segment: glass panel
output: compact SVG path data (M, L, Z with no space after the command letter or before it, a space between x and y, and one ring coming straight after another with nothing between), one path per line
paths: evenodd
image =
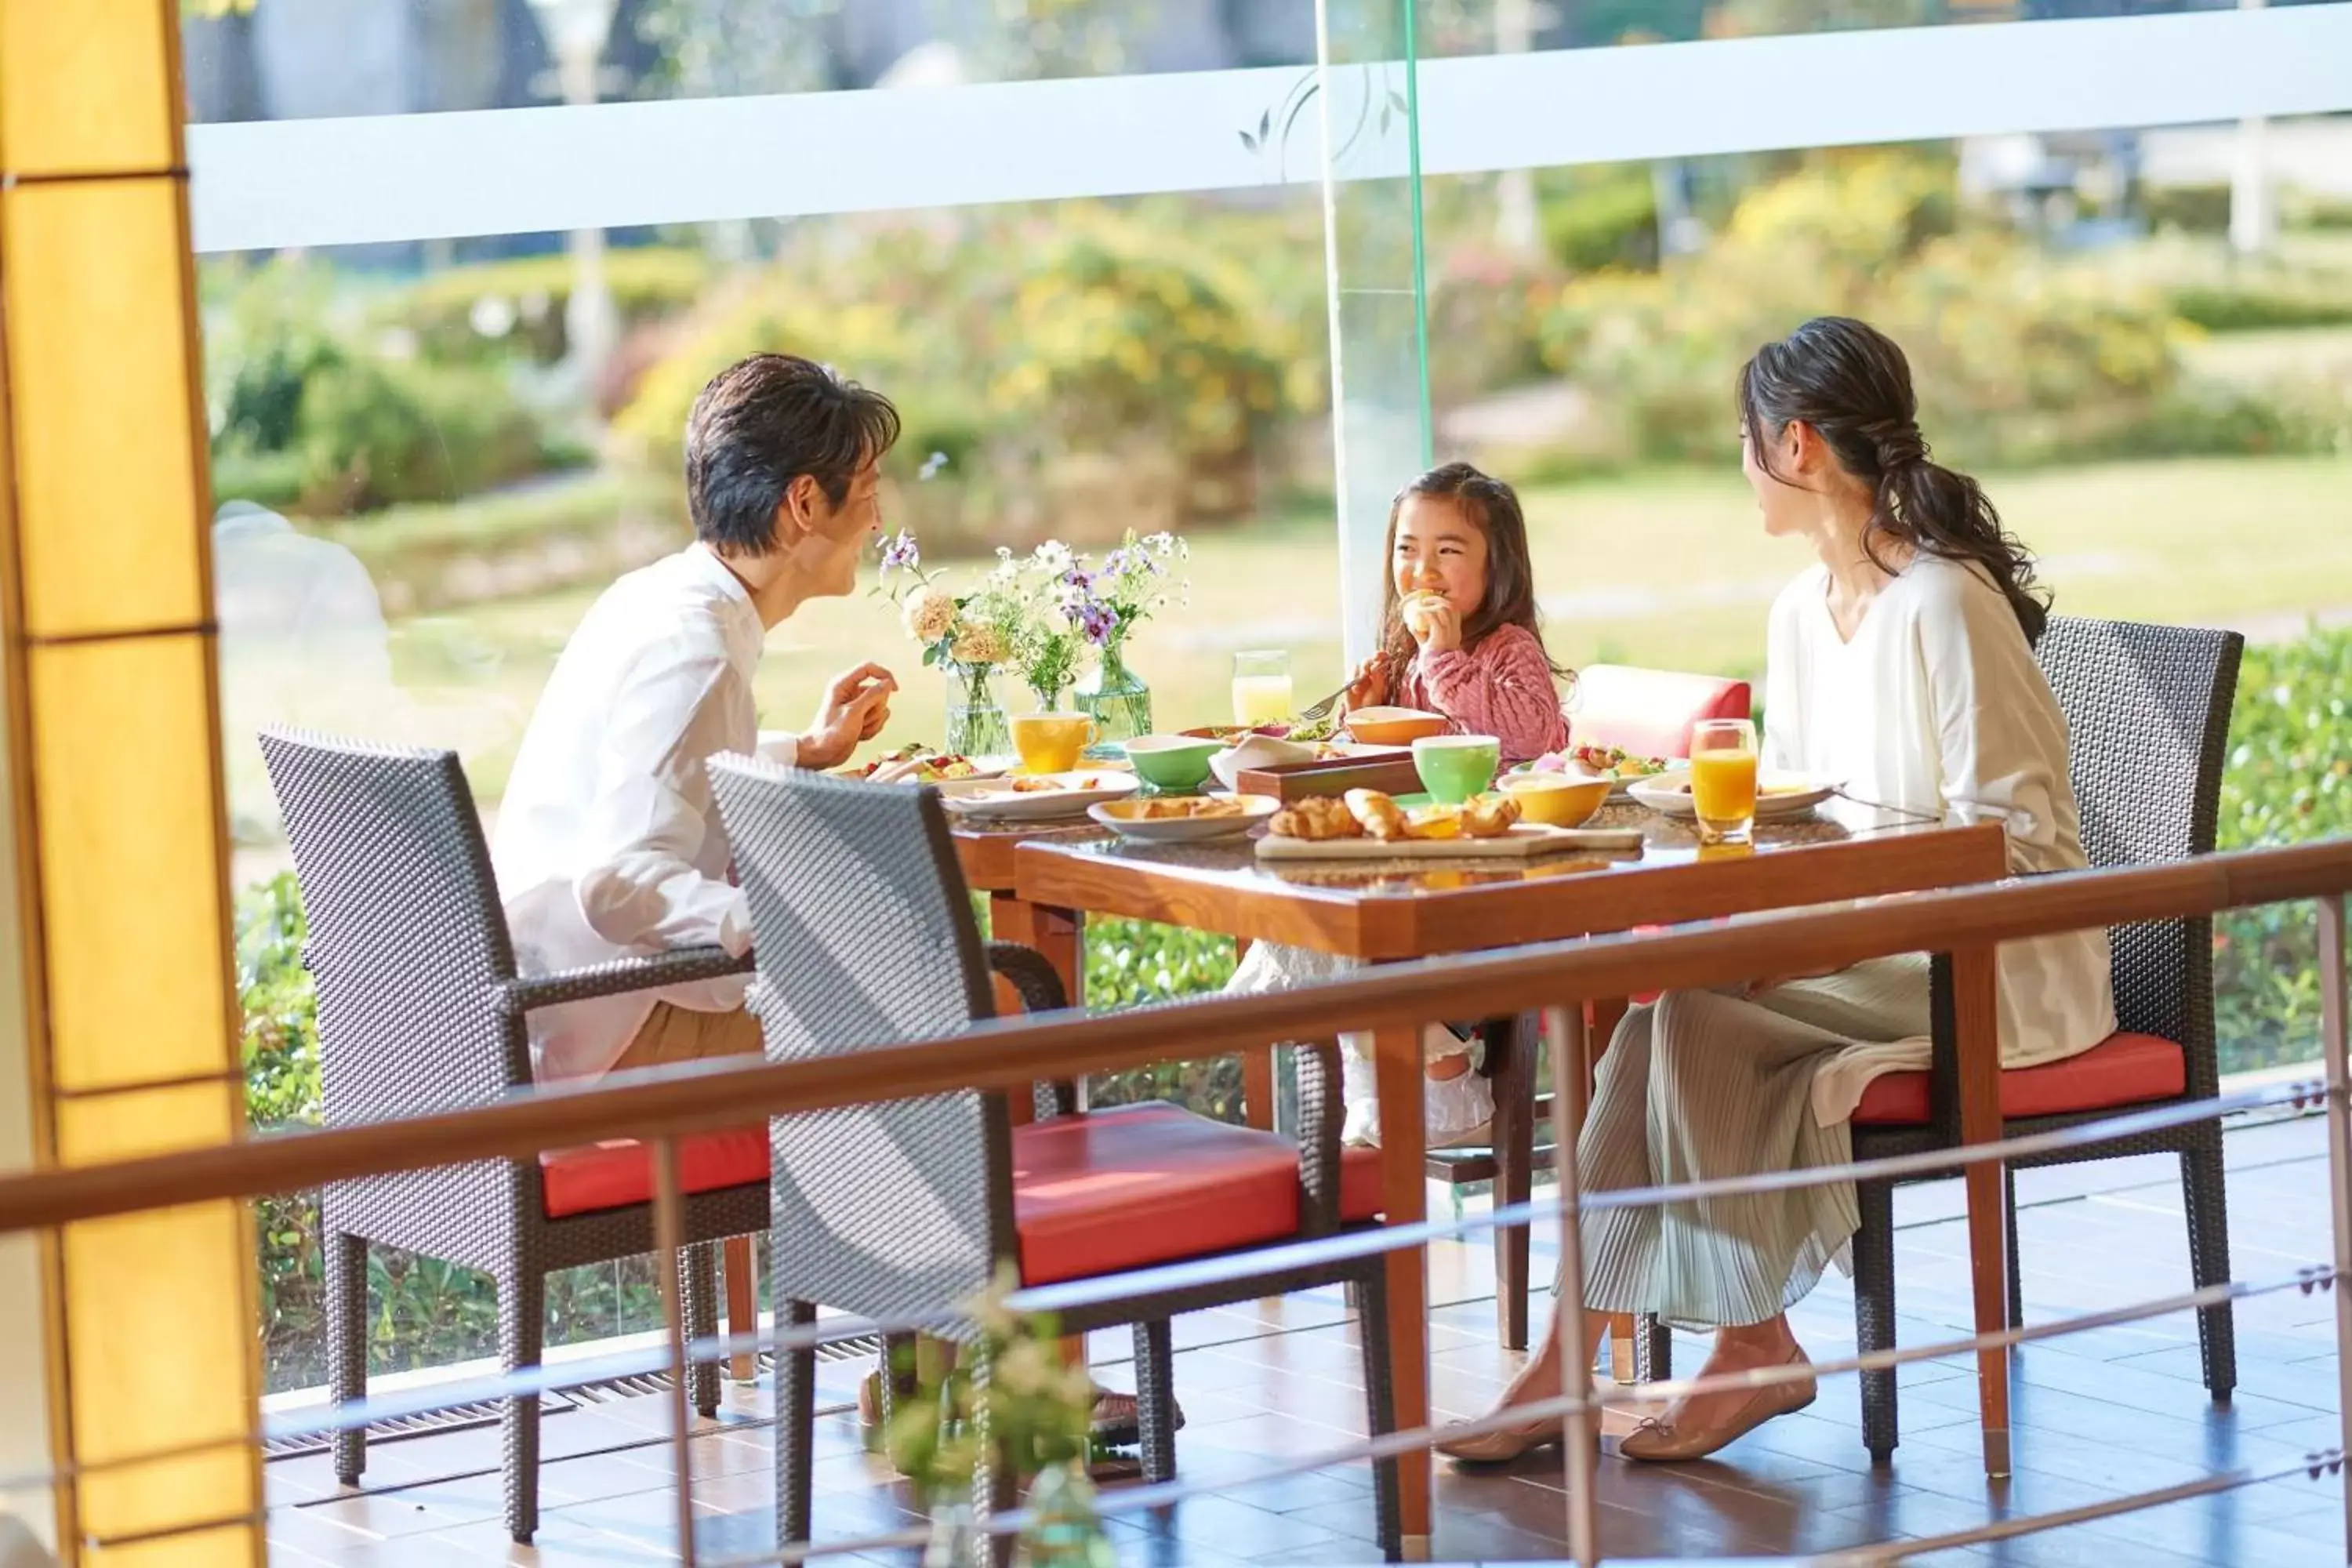
M17 175L164 170L178 163L170 59L172 8L151 0L87 0L68 5L16 3L0 7L0 166Z
M204 619L191 378L188 372L184 242L177 184L160 178L87 184L21 184L5 194L4 268L19 539L26 629L37 637L194 626Z
M184 1078L230 1069L236 1060L223 1037L230 1014L226 988L230 962L222 935L208 642L192 635L34 647L29 678L53 1082L66 1091Z
M1408 0L1338 0L1325 7L1324 57L1317 107L1324 139L1323 179L1334 373L1334 438L1341 559L1341 590L1349 664L1366 658L1377 645L1377 621L1387 565L1382 550L1391 498L1415 471L1428 465L1433 450L1423 289L1414 5Z

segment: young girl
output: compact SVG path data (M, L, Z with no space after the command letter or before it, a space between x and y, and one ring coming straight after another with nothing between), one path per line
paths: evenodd
M1391 506L1381 648L1357 670L1347 698L1350 709L1393 703L1444 714L1452 731L1495 736L1507 767L1566 747L1567 725L1556 679L1563 673L1545 651L1538 626L1524 516L1513 489L1464 462L1432 469L1408 484ZM1426 1137L1430 1147L1486 1142L1493 1099L1486 1079L1473 1070L1473 1040L1434 1023L1424 1030ZM1228 989L1259 994L1332 979L1357 966L1352 960L1277 944L1254 945ZM1377 1139L1377 1109L1368 1036L1341 1035L1346 1141L1370 1143Z

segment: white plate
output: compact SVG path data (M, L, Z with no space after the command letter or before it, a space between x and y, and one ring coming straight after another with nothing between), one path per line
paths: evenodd
M1801 816L1834 795L1835 784L1809 774L1769 772L1760 774L1756 819L1767 821ZM1638 780L1630 784L1630 795L1634 801L1665 816L1682 820L1696 819L1687 772Z
M1612 787L1605 804L1621 805L1635 800L1634 788L1644 784L1682 782L1686 788L1688 763L1676 759L1662 773L1622 777L1615 775L1597 775L1580 771L1543 770L1570 780L1587 780L1601 776L1612 777ZM1532 773L1537 771L1527 763L1507 771L1507 774Z
M1087 815L1095 821L1111 828L1122 837L1142 842L1165 843L1195 843L1242 836L1279 811L1281 803L1270 796L1252 795L1236 797L1244 807L1240 815L1200 817L1130 818L1121 814L1128 808L1126 802L1089 805Z
M943 806L952 814L979 820L1007 821L1044 821L1082 816L1091 805L1133 795L1141 782L1134 774L1103 767L1023 779L1022 783L1051 781L1062 786L1052 790L1015 791L1008 782L983 780L956 780L938 785ZM1089 783L1095 787L1077 787Z
M963 779L945 782L961 783L994 780L1003 777L1017 763L1017 757L972 757L966 759L975 770ZM920 783L925 781L909 776L921 763L931 759L919 758L904 763L887 764L872 774L849 774L865 782L882 783Z

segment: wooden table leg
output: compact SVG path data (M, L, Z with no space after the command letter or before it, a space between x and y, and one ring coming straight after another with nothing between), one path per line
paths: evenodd
M1591 1086L1590 1074L1601 1052L1605 1049L1630 1007L1627 998L1593 999L1584 1005L1586 1022L1587 1078L1578 1091L1589 1098ZM1637 1380L1638 1371L1635 1349L1636 1318L1631 1313L1606 1314L1611 1376L1619 1383L1631 1384Z
M758 1333L753 1243L749 1236L726 1238L722 1247L722 1266L728 1335L739 1339ZM730 1375L740 1384L757 1381L757 1352L746 1350L736 1352L730 1360Z
M1241 1052L1244 1091L1243 1110L1246 1126L1271 1131L1277 1126L1275 1047ZM1253 943L1246 938L1235 938L1235 957L1237 965L1245 959Z
M1997 1142L2003 1132L2000 1100L1995 948L1987 946L1954 952L1951 963L1961 1138L1966 1144ZM1979 1334L2003 1331L2009 1325L2004 1165L2000 1162L1969 1164L1965 1174L1975 1326ZM2005 1346L1978 1352L1983 1463L1988 1477L2005 1477L2011 1473L2010 1357Z
M1044 956L1061 982L1071 1006L1084 1006L1082 923L1069 912L1034 906L1001 890L990 894L990 930L992 939L1028 946ZM1007 1096L1010 1119L1016 1126L1034 1121L1034 1107L1026 1095ZM1082 1110L1086 1103L1085 1084L1076 1085L1076 1104ZM1001 1000L1005 989L1000 981L998 990Z
M1418 1225L1426 1215L1424 1078L1421 1029L1416 1023L1404 1022L1375 1030L1373 1045L1381 1135L1383 1213L1389 1225ZM1426 1263L1425 1248L1391 1252L1388 1263L1389 1348L1397 1423L1405 1429L1427 1426L1430 1417ZM1424 1448L1402 1457L1400 1462L1402 1528L1408 1556L1426 1557L1432 1516L1432 1472L1430 1453Z

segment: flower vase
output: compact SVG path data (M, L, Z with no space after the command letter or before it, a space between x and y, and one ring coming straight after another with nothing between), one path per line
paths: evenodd
M949 753L974 759L1006 756L1013 751L1007 719L995 693L993 665L950 665L947 670L949 685L942 749Z
M1096 761L1116 760L1124 756L1124 742L1154 732L1150 687L1130 670L1124 661L1123 638L1115 638L1104 646L1097 667L1079 683L1076 699L1080 710L1095 721L1098 731L1096 742L1085 754Z
M977 1528L971 1505L963 1501L940 1502L932 1505L929 1539L920 1561L922 1568L982 1568L982 1535Z
M1083 1466L1075 1463L1049 1466L1035 1480L1025 1501L1033 1520L1024 1537L1031 1568L1115 1568L1116 1554L1098 1513L1094 1485Z
M1031 684L1030 689L1034 706L1032 710L1038 713L1056 713L1064 710L1068 688L1066 683L1049 686Z

